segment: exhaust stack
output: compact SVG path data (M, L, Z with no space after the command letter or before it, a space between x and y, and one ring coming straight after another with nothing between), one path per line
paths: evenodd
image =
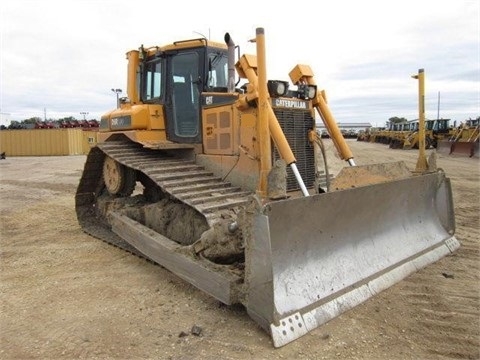
M224 40L228 47L228 82L227 84L228 88L228 92L233 93L235 89L235 44L232 39L228 32L224 35Z

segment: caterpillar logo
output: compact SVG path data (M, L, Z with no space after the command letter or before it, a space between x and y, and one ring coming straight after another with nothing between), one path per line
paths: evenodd
M277 99L273 99L273 106L276 107L299 108L297 109L306 109L308 108L307 103L306 101L296 100Z

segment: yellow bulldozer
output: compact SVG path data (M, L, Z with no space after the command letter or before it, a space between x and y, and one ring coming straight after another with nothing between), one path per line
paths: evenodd
M437 149L439 153L449 155L457 155L478 158L480 155L479 147L480 139L480 117L476 119L468 119L458 127L452 130L449 137L441 140Z
M127 53L127 97L119 99L119 106L102 116L97 143L88 154L75 198L77 218L83 230L89 234L159 264L225 304L242 304L252 319L270 334L275 348L287 344L355 306L421 268L453 252L460 245L454 236L455 225L450 181L442 171L411 172L403 162L358 166L331 113L324 92L317 88L311 67L299 64L289 72L290 80L268 80L264 28L256 28L256 55L243 54L227 32L222 43L202 38L180 41L164 46L142 47ZM316 112L321 118L346 166L331 179L322 175L326 165L322 142L315 128Z

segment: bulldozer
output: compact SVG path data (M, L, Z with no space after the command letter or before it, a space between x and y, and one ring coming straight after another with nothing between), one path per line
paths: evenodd
M476 158L480 156L479 146L480 138L480 117L476 119L468 119L458 127L451 130L450 136L439 142L439 147L437 148L440 153L447 155L455 155L466 156Z
M182 40L163 46L143 47L127 52L127 96L120 99L118 106L101 117L97 141L88 154L75 197L76 214L81 227L86 233L160 265L226 305L241 304L254 321L270 335L274 347L284 346L366 300L421 268L453 252L460 245L454 235L455 225L450 180L442 170L410 171L403 162L358 165L339 129L326 100L325 92L318 89L311 66L297 63L289 73L290 81L267 79L265 29L260 27L251 41L255 43L256 55L242 54L228 32L221 43L204 38ZM325 148L315 128L315 114L320 116L345 167L333 177L328 174Z

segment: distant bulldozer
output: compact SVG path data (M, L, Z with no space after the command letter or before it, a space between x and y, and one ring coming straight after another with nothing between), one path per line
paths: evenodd
M419 149L419 119L414 120L399 122L389 122L387 129L380 129L372 131L369 138L371 142L375 142L388 144L390 148L411 149ZM428 149L437 147L439 141L450 138L452 134L452 130L449 126L450 119L435 119L433 120L425 119L425 148Z
M450 137L439 142L437 148L440 153L451 155L451 154L466 155L469 157L479 157L479 148L480 126L480 117L474 120L470 119L454 130Z

